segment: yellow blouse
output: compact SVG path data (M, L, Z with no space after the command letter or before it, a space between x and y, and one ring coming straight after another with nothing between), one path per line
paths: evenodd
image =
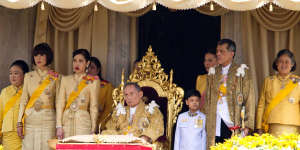
M17 101L15 105L8 111L5 118L3 118L4 108L8 101L17 93L20 88L19 86L19 88L13 85L9 85L9 86L3 89L2 90L0 96L0 133L8 132L13 131L18 131L16 130L18 115L19 111L19 107L20 99L18 100Z
M298 81L298 86L284 99L272 110L269 116L267 123L269 124L273 123L289 125L293 125L300 126L300 81ZM264 113L267 107L268 107L272 100L283 87L293 78L298 78L299 80L299 77L295 75L290 75L284 78L281 77L277 75L275 75L266 78L263 85L260 98L258 104L257 108L256 123L256 128L261 130L262 126L262 121Z
M205 75L199 75L197 78L196 85L196 89L201 93L199 94L203 95L206 89L207 79L207 74L203 74Z
M113 88L114 88L112 84L107 81L103 80L101 80L100 88L99 101L99 115L99 123L101 123L103 124L102 128L103 126L104 128L104 123L101 122L107 117L110 112L112 112L112 107L113 103L112 96ZM106 119L105 123L107 121Z

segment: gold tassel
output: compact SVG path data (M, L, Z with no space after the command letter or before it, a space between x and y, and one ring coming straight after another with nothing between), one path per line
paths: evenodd
M214 11L214 5L212 1L210 4L210 11Z
M98 6L96 1L94 8L94 11L97 12L98 10Z
M272 12L273 10L273 6L271 2L269 6L269 11Z
M19 0L8 0L9 2L14 3L18 1Z
M44 11L45 10L44 1L42 1L41 6L41 10Z
M154 1L152 8L153 11L156 11L157 7L156 9L156 3Z

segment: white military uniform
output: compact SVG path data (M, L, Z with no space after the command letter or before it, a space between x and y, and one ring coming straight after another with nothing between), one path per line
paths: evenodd
M174 150L206 150L206 131L205 127L206 121L206 116L198 110L195 114L193 114L188 111L183 113L179 115L177 122L176 131L175 135Z

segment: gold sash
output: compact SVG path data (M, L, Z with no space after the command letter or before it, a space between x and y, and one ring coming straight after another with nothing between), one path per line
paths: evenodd
M224 97L227 93L227 90L225 85L224 84L223 82L219 87L218 92L219 90L218 99L219 101L223 95Z
M266 109L264 113L263 118L262 126L265 132L268 132L269 128L269 126L267 122L267 121L272 110L282 101L292 92L295 87L297 87L298 83L293 83L293 81L290 81L286 86L284 89L280 90L277 94L271 101L271 102Z
M9 110L16 105L17 101L19 101L22 94L22 87L15 95L11 97L5 105L3 113L3 121L5 117Z
M53 81L57 80L57 77L56 77L49 75L42 81L42 82L38 87L33 93L30 98L25 108L25 111L28 109L32 108L36 101L40 96L42 93L51 82L51 80L55 80ZM22 120L22 121L24 125L24 121L26 117L26 114L24 113Z
M84 79L83 78L77 87L77 90L75 91L73 90L69 96L67 102L66 107L65 105L65 110L69 108L70 106L79 95L83 89L87 86L87 83L88 81Z

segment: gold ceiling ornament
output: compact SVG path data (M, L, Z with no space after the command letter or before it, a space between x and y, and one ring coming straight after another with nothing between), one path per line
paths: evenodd
M167 149L171 150L172 136L172 132L175 122L176 124L178 113L181 111L183 103L184 90L176 85L173 81L173 70L170 71L170 75L167 75L162 67L160 62L157 57L152 50L152 46L149 46L148 50L145 55L139 63L138 61L137 67L129 77L128 82L134 82L138 83L142 87L152 87L158 93L159 97L166 97L168 102L167 103L167 120L165 129L166 133L167 143L163 143L163 149L167 150ZM124 71L123 69L121 79L121 84L117 88L113 90L113 94L114 106L115 106L120 102L124 105L123 89L124 91Z

